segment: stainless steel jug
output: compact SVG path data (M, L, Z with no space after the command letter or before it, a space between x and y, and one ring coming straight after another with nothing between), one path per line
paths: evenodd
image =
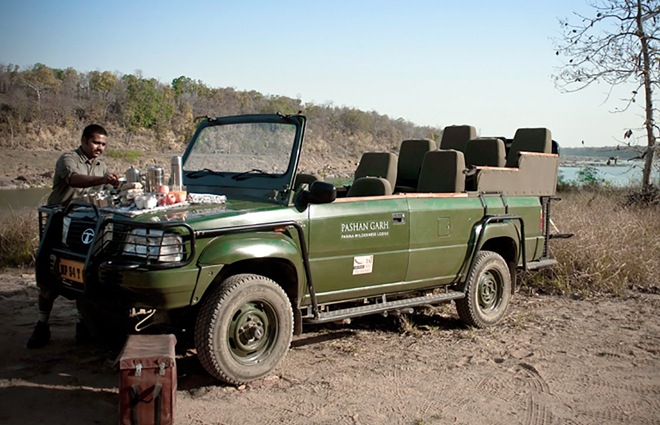
M125 175L127 183L136 183L141 182L141 177L140 170L132 166L126 170Z
M147 169L146 188L146 192L156 192L160 186L164 184L164 171L162 167L158 166L151 166Z

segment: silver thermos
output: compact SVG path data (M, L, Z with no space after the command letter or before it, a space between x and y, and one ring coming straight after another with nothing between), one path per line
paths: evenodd
M160 186L164 184L164 172L162 167L158 166L152 166L147 169L146 188L146 192L156 192Z
M182 190L183 183L182 182L182 156L174 156L171 160L171 167L170 182L172 190L177 191Z

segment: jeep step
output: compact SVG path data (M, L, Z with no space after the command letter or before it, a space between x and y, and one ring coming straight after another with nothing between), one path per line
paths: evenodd
M334 310L332 311L320 312L318 318L304 318L305 323L314 324L318 324L332 322L339 320L380 313L418 306L429 304L435 304L447 301L464 298L466 293L458 291L449 291L439 294L429 295L392 301L387 301L356 307ZM386 299L384 295L382 299Z
M557 260L555 259L540 259L536 261L527 262L527 270L538 270L544 268L551 267L557 264Z

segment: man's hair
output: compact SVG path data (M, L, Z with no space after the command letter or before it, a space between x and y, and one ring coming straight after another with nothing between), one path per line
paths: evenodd
M82 135L82 140L87 140L94 134L102 135L107 137L107 133L105 129L101 126L97 124L91 124L84 128Z

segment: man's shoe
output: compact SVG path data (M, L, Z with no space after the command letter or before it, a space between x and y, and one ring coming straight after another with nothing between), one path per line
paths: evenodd
M44 322L38 321L34 329L32 334L27 343L27 348L32 349L39 348L44 346L50 341L51 335L49 324Z

